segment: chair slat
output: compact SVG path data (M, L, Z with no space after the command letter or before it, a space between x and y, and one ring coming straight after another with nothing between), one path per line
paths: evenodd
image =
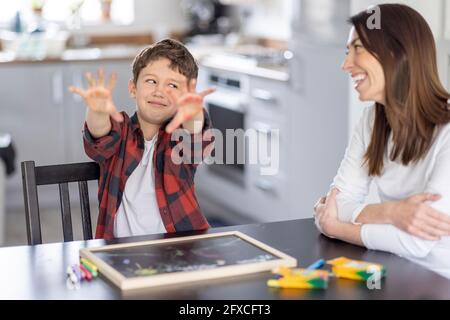
M26 217L26 223L28 244L30 245L41 244L42 242L40 220L40 215L38 203L38 197L36 184L35 169L35 165L34 161L21 162L22 179L24 200Z
M84 240L88 240L93 238L92 235L92 228L90 212L90 206L89 199L88 186L87 181L79 181L78 183L80 200L81 216Z
M91 221L87 181L94 180L98 180L100 175L100 168L98 164L94 162L77 163L36 167L34 161L25 161L21 163L23 187L26 221L28 244L33 245L42 243L38 195L37 187L41 185L59 184L61 212L64 241L73 241L73 234L68 182L78 182L79 189L83 230L83 235L84 239L92 239L92 225Z
M69 192L68 183L60 183L59 186L60 199L61 207L61 211L63 231L64 241L73 241L73 233L71 215L70 205Z
M94 162L88 162L84 163L80 163L68 164L45 166L41 166L36 169L36 185L45 185L62 183L67 182L74 182L86 180L86 181L93 180L97 180L99 176L100 169L98 164Z

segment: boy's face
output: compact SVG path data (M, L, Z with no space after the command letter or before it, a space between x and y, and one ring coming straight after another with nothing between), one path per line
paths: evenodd
M170 68L170 59L162 58L151 62L144 68L140 71L136 85L131 79L129 82L129 92L131 97L136 100L137 110L140 119L152 124L160 125L173 116L176 110L176 106L171 101L166 91L171 91L177 97L181 97L181 95L187 92L187 85L188 81L186 77L178 72Z

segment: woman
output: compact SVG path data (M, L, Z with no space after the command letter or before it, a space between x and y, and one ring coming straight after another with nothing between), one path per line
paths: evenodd
M314 208L317 227L323 234L372 249L388 251L408 258L450 278L450 95L443 87L438 79L435 44L431 30L421 15L409 7L397 4L384 4L379 6L381 29L369 28L367 21L371 14L364 11L348 19L352 25L347 46L348 52L342 67L352 78L360 100L376 102L373 106L364 110L362 117L356 128L334 181L329 195L320 199ZM376 184L381 202L376 204L364 203L372 180Z

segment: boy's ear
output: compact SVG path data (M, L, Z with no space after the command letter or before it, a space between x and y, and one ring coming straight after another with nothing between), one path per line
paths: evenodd
M130 97L135 98L136 98L136 86L133 80L131 78L128 83L128 89Z
M196 92L196 89L197 81L194 77L193 79L188 79L187 81L188 91L191 92Z

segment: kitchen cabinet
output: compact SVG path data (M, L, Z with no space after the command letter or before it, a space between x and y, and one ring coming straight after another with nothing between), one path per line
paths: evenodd
M262 151L259 155L259 164L249 166L248 190L254 206L252 211L257 219L265 221L284 220L289 219L288 196L289 183L288 174L288 156L290 129L290 108L288 99L289 93L288 82L280 81L254 76L250 76L249 81L249 111L246 118L247 122L246 128L257 131L258 138L258 149Z
M63 85L64 69L61 65L14 64L1 67L0 77L1 81L0 91L2 115L0 119L0 127L2 131L11 134L17 149L18 160L34 160L38 163L46 164L62 162L65 160L64 149L64 122Z
M17 151L17 171L12 177L8 178L6 190L7 208L23 208L22 185L20 169L20 161L34 160L38 166L76 162L91 161L85 155L82 140L82 129L85 117L86 108L81 98L68 91L68 86L73 85L86 87L84 76L87 71L95 72L101 64L109 75L112 70L118 73L118 79L114 94L114 99L119 110L126 110L129 114L135 111L134 103L128 95L127 83L131 77L131 59L122 60L63 62L53 62L35 63L29 62L4 64L0 66L0 80L2 84L0 88L1 106L0 130L11 134ZM57 187L44 187L39 188L39 200L42 206L59 206Z
M7 180L6 206L23 206L21 175L20 170L20 162L26 160L35 160L37 164L65 163L65 111L63 101L64 97L63 90L64 66L60 65L24 63L25 64L16 64L2 65L0 71L0 87L1 107L0 128L11 135L17 152L17 172Z

